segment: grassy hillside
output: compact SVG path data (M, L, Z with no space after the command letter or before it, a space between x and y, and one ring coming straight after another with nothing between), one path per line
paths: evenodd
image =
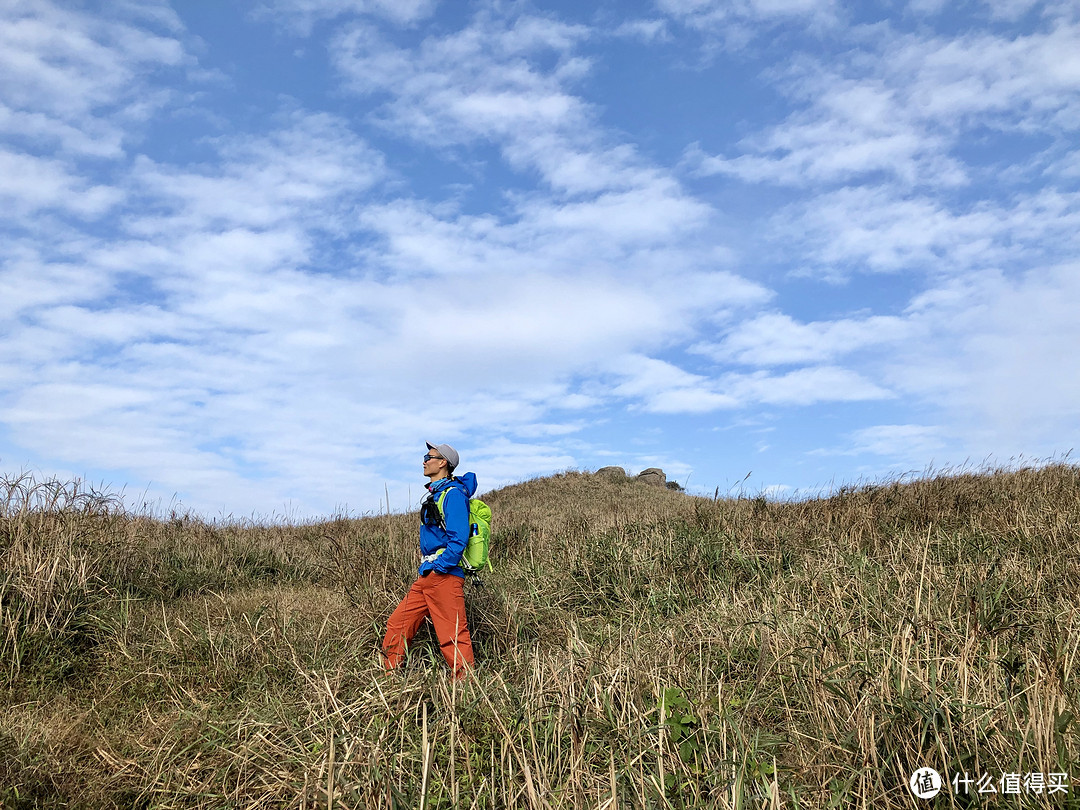
M377 652L386 617L411 583L416 559L416 514L296 526L213 525L179 515L162 520L129 514L113 499L66 484L17 478L0 485L0 802L6 808L782 807L843 808L950 806L951 786L933 801L916 802L906 784L916 767L991 776L1065 773L1078 783L1067 791L1020 797L1045 806L1080 807L1080 600L1080 468L1060 465L1038 469L952 476L843 490L830 498L800 503L701 499L631 481L571 472L506 488L486 496L495 513L494 571L466 590L479 670L472 681L454 686L424 631L404 678L381 674Z

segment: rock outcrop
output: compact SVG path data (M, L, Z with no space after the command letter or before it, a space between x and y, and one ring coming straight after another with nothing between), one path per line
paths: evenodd
M606 466L597 470L596 475L616 479L625 479L627 476L625 469L618 466Z
M664 487L668 484L665 472L659 468L648 468L639 473L636 477L637 480L652 485Z

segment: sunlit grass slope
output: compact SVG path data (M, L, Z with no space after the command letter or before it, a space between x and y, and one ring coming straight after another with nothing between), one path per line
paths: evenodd
M1080 468L1063 464L843 489L830 498L797 503L697 498L631 481L573 472L523 483L486 495L495 515L492 572L466 590L479 667L471 682L454 687L424 632L403 678L382 674L376 651L386 617L410 583L416 560L416 514L333 520L315 525L265 526L131 515L115 500L68 484L9 478L0 491L0 803L4 808L785 807L914 807L907 777L920 765L951 774L1067 773L1080 783L1080 606ZM1080 806L1080 784L1066 792L1024 798L1048 806ZM935 802L947 807L951 786Z

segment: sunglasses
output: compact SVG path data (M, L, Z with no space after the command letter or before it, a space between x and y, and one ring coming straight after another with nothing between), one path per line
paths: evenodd
M423 458L425 462L432 460L438 459L442 459L442 456L433 455L429 453L430 454L425 454Z

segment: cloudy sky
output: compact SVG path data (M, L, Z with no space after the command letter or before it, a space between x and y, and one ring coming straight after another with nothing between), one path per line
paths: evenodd
M485 488L561 470L660 466L691 490L797 496L916 471L1062 457L1080 441L1080 9L1074 1L572 0L250 0L246 2L0 0L0 471L81 478L123 493L127 503L179 504L210 517L308 517L410 507L419 498L424 439L453 442Z

